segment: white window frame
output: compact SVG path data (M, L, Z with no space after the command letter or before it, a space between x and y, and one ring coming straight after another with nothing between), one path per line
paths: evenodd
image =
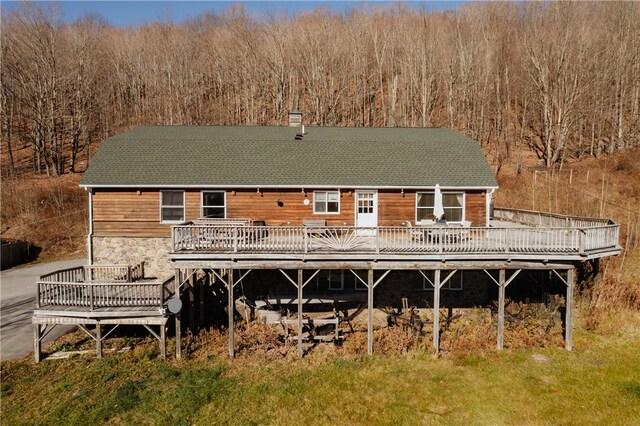
M341 210L341 192L338 190L328 190L324 191L313 191L313 214L324 215L339 215ZM338 212L330 212L326 211L324 212L320 212L316 211L316 196L320 193L324 193L327 195L325 203L328 208L328 193L336 193L338 196Z
M224 217L222 218L227 218L226 199L227 192L225 191L211 190L202 190L200 194L200 217L203 218L205 217L204 213L204 209L213 207L214 208L219 207L223 207L224 209ZM223 206L204 206L204 194L207 193L213 193L211 192L222 193L223 193Z
M178 224L186 222L186 190L160 190L159 193L159 211L160 223L174 224ZM163 192L182 192L182 206L163 205ZM166 208L175 208L182 207L182 220L163 220L163 209Z
M441 290L461 291L463 290L464 276L462 270L458 270L441 288ZM434 291L434 286L422 275L423 289L425 291ZM434 281L434 271L433 270L429 271L422 271L427 275L432 282ZM441 279L448 277L448 272L443 270L441 273ZM451 285L456 282L456 287Z
M460 221L446 221L452 223L459 223L461 224L465 222L466 218L466 192L460 191L450 191L452 192L446 191L448 192L442 192L443 195L449 195L462 194L462 216ZM424 209L424 207L419 207L418 202L420 194L435 194L435 191L420 191L416 192L415 203L415 213L414 218L416 224L422 224L423 222L418 220L418 209Z

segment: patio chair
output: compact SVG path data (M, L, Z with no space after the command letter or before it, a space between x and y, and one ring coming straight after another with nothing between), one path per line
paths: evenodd
M406 221L404 222L406 229L407 227L411 240L419 242L423 242L425 238L425 233L424 229L417 228L413 227L410 221Z

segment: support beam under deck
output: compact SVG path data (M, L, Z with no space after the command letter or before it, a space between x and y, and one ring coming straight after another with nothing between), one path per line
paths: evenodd
M195 311L195 286L194 271L188 271L189 278L188 283L188 288L189 310L189 328L192 333L196 334Z
M439 268L434 271L434 283L433 281L434 289L433 316L433 341L434 353L437 355L439 352L439 312L440 304L441 276L441 272Z
M101 359L103 354L103 349L102 344L103 340L102 333L102 326L99 321L98 323L97 321L95 331L96 335L95 337L96 343L96 355L98 359Z
M575 269L569 269L567 272L567 285L566 302L565 325L565 349L568 351L572 351L572 339L573 317L573 294L576 278L576 274Z
M368 308L367 315L368 320L367 325L367 352L369 355L373 354L373 302L374 280L374 271L369 268L368 273L367 289L368 293L367 304Z
M34 359L36 363L40 363L42 354L41 333L40 324L34 324Z
M297 285L298 313L298 342L297 340L298 357L302 358L304 354L302 341L303 315L303 305L302 301L304 281L303 280L303 270L299 268L298 273Z
M166 360L167 356L166 334L166 326L167 325L164 324L160 325L160 349L163 360Z
M229 356L233 358L235 354L234 351L234 278L233 276L234 270L230 269L228 273L227 287L228 289L228 307L229 347Z
M503 350L504 330L504 320L505 306L506 272L504 269L500 269L499 271L498 288L499 286L498 317L497 344L497 350Z
M176 338L175 347L175 355L176 359L181 359L181 313L179 312L174 315L175 323L175 340ZM181 298L180 292L181 274L181 269L175 269L174 291L174 295L177 299Z

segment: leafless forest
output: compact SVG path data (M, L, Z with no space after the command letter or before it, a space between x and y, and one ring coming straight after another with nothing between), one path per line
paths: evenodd
M272 125L285 124L287 110L296 107L305 112L305 124L335 126L401 126L452 127L483 143L498 168L504 161L519 165L522 152L532 151L548 166L585 155L607 154L640 145L640 4L632 2L578 2L513 4L502 2L464 5L450 12L413 11L402 6L337 14L325 9L295 16L251 17L239 6L220 14L204 14L183 24L160 22L133 28L112 27L98 16L89 16L70 24L63 24L55 4L23 4L1 18L1 123L4 176L27 170L52 175L82 171L77 165L88 158L91 145L124 129L144 124L213 124Z

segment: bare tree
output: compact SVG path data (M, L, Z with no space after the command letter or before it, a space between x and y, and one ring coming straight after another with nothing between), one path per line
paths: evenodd
M79 163L89 159L91 143L127 128L147 124L284 124L287 109L303 108L307 124L369 126L445 126L463 132L483 144L497 170L517 152L518 168L525 149L533 150L547 166L583 155L600 155L640 145L640 33L635 28L640 16L640 4L629 2L595 3L548 3L473 3L444 13L410 9L400 5L336 13L326 8L293 16L272 16L261 20L251 18L242 6L234 6L219 14L208 12L177 25L169 19L130 28L111 27L98 17L88 17L64 25L54 4L24 3L2 18L0 80L1 129L6 173L14 173L17 147L31 146L31 169L53 175L80 170Z

